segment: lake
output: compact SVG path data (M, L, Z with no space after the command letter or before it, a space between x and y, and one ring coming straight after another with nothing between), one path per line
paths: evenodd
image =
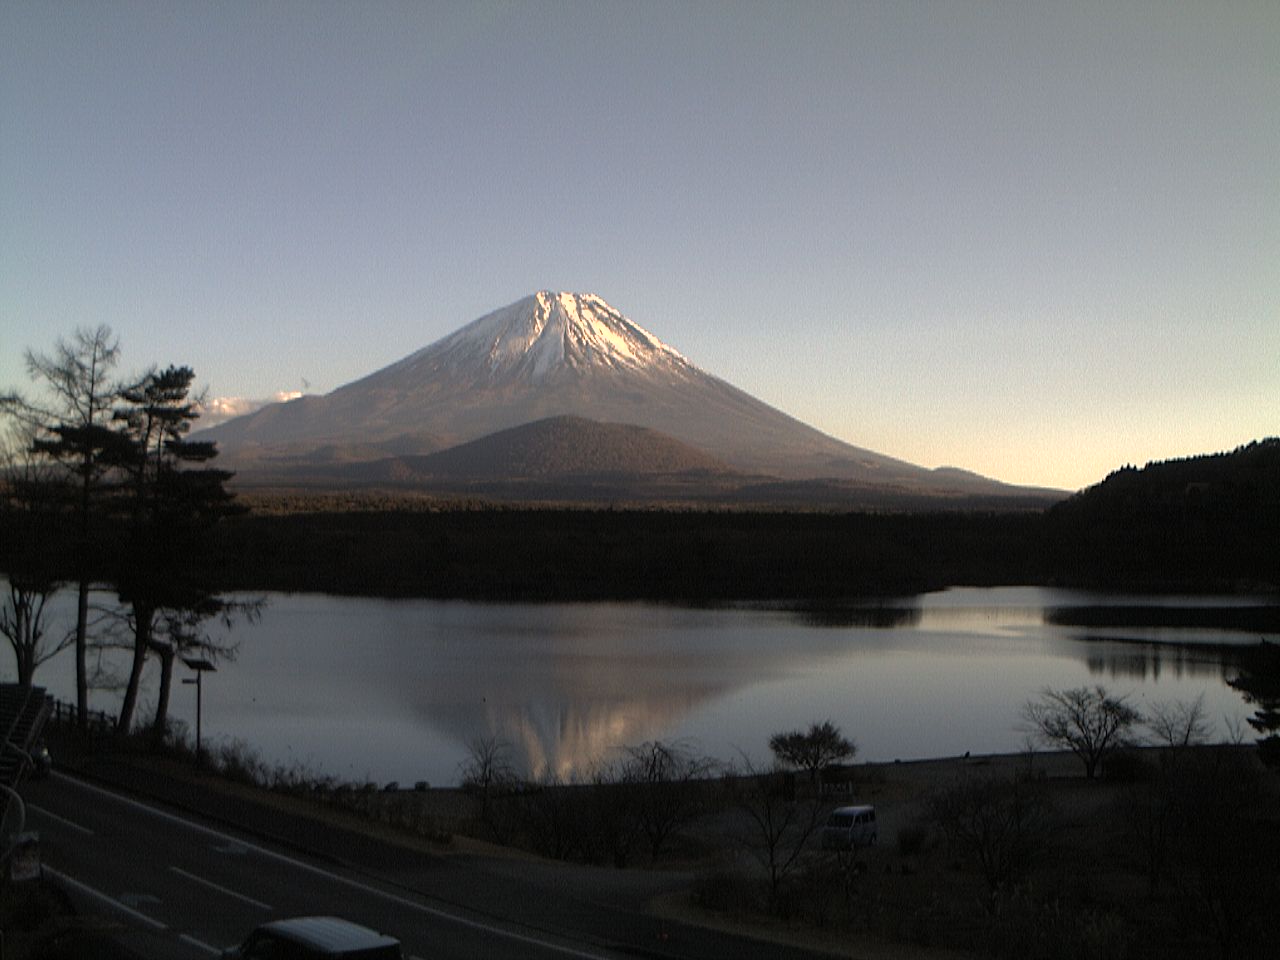
M267 763L346 779L451 784L475 739L499 736L528 773L574 776L621 747L655 739L681 740L713 758L766 760L768 735L829 718L858 744L860 760L887 760L1020 750L1027 743L1018 709L1041 689L1103 684L1141 709L1153 703L1204 697L1205 710L1224 740L1253 711L1228 684L1240 646L1278 637L1252 626L1248 615L1263 599L1115 597L1079 592L1018 587L952 590L849 607L796 610L760 606L696 609L648 604L515 605L270 594L260 619L225 632L239 653L203 679L203 726L206 743L241 741ZM36 679L62 700L74 701L74 665L68 652L41 667ZM195 690L175 683L171 714L195 728ZM59 596L49 634L72 625L74 595ZM119 695L95 689L91 706L114 713ZM154 703L154 676L149 676L139 717L147 718ZM13 679L12 660L4 660L4 677Z

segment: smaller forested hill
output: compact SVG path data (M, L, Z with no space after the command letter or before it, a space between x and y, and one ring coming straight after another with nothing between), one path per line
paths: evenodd
M425 456L401 458L398 465L412 475L424 477L500 479L516 479L595 475L645 476L654 474L731 473L729 465L658 431L633 425L602 423L579 417L559 416L525 424Z
M1239 589L1276 589L1280 582L1280 438L1268 438L1224 453L1152 463L1141 469L1127 466L1049 510L1047 524L1062 579L1077 583L1111 587L1144 586Z

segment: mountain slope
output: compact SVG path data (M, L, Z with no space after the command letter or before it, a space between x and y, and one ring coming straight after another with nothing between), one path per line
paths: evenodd
M938 486L985 492L1011 489L979 477L935 476L932 471L847 444L811 428L699 368L596 296L543 291L486 315L433 344L329 394L273 405L205 431L202 437L218 441L226 460L243 473L266 461L306 462L309 450L327 449L331 461L345 448L393 443L425 451L443 449L537 420L565 416L644 427L664 433L740 471L788 479L831 477L926 491Z

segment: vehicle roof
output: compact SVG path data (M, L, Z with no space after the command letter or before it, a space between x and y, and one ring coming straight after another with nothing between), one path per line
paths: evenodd
M853 805L837 807L831 812L834 814L855 814L874 810L874 805Z
M324 916L285 919L262 924L259 928L277 937L290 940L327 953L337 953L342 951L365 950L379 947L398 946L399 942L394 938L340 918Z

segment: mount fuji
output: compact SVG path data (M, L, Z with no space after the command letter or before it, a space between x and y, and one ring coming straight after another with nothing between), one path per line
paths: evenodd
M202 431L199 438L217 441L224 461L244 478L343 476L349 483L379 475L428 480L447 473L440 452L484 439L491 446L509 441L525 449L546 433L517 429L555 418L558 450L572 448L572 429L585 423L646 428L646 450L667 439L671 447L659 459L676 463L685 453L694 471L740 474L744 483L793 485L797 481L822 481L865 488L896 488L905 494L929 496L1031 496L1057 493L1013 487L959 470L931 470L847 444L810 427L703 370L596 295L541 291L486 315L393 364L326 394L277 403ZM607 435L623 443L636 432L591 430L591 449L603 449ZM580 453L568 458L578 474L590 469ZM615 451L604 459L615 466L620 461ZM512 463L489 455L484 462Z

